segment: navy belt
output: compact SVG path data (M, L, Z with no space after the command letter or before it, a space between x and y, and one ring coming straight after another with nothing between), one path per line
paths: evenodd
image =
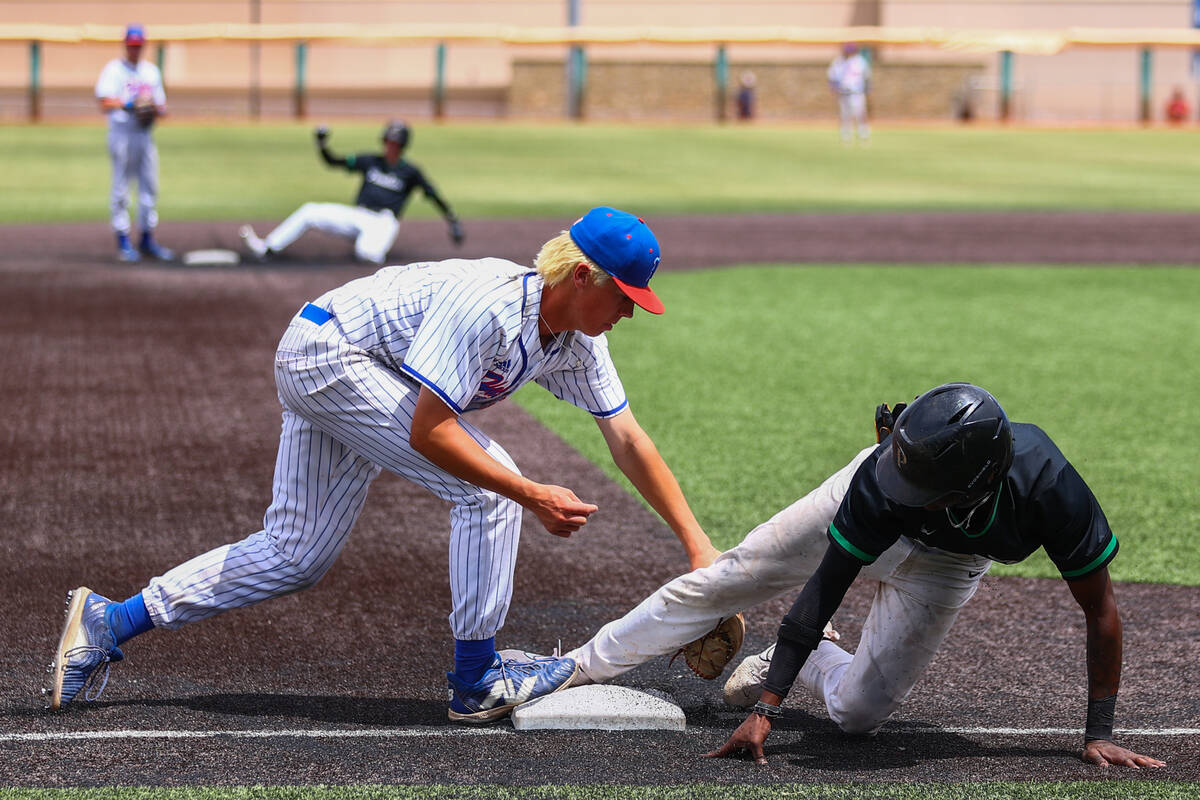
M308 320L318 325L322 325L332 319L333 315L329 311L311 303L307 303L298 315L302 318Z

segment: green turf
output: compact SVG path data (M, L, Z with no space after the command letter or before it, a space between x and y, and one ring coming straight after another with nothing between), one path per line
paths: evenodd
M432 800L513 800L519 797L540 800L754 800L758 798L795 798L805 800L1121 800L1134 796L1142 800L1191 800L1200 789L1200 784L1113 780L1104 782L1042 783L985 782L946 784L895 783L820 785L793 784L751 785L698 784L679 787L605 786L545 786L541 787L465 786L235 787L209 788L0 789L0 800L155 800Z
M1057 442L1098 495L1123 548L1111 571L1120 580L1200 585L1200 511L1193 501L1200 465L1188 446L1194 398L1200 396L1200 372L1187 366L1200 335L1200 270L1166 268L904 267L753 267L658 275L655 283L669 310L661 319L642 314L622 322L608 336L634 412L676 472L702 524L720 547L730 547L759 522L812 488L872 439L875 404L908 400L925 389L952 380L968 380L993 390L1013 419L1038 423ZM517 399L615 477L619 476L590 417L531 385ZM1050 577L1058 574L1041 551L1020 566L997 568L998 573ZM586 500L586 487L573 487Z
M844 148L831 127L546 125L495 123L416 124L411 157L424 168L464 218L572 214L597 204L612 204L644 213L1019 209L1200 210L1200 153L1189 130L1005 130L990 128L878 129L870 148ZM167 119L157 132L162 172L161 212L163 220L277 220L306 200L353 201L357 180L319 162L307 123L201 125ZM109 169L101 119L89 125L0 125L0 151L12 154L0 182L0 222L106 220ZM341 153L378 149L378 123L334 124L331 146ZM434 208L418 196L412 202L409 217L433 217Z

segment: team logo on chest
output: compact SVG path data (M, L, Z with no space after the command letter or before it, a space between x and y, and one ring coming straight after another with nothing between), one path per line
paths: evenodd
M492 369L486 371L481 381L477 396L490 400L500 397L510 391L511 387L508 374L511 366L511 359L494 362Z
M369 183L394 191L400 191L405 185L403 180L395 174L372 167L367 172L366 177Z

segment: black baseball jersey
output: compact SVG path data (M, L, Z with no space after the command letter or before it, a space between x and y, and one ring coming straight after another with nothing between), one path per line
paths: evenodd
M1033 424L1012 424L1014 456L1010 471L994 497L976 512L965 529L954 527L964 521L956 509L931 511L898 505L885 497L876 480L875 465L884 447L882 443L858 468L829 529L831 544L864 564L870 564L902 535L949 552L979 555L1004 563L1019 563L1042 546L1066 580L1084 577L1107 565L1117 553L1118 543L1094 494L1044 431Z
M440 206L444 205L435 189L418 167L402 159L390 166L381 154L363 153L345 157L345 166L348 170L363 173L364 178L356 200L356 205L372 210L391 210L398 218L402 215L411 193L415 188L419 188Z

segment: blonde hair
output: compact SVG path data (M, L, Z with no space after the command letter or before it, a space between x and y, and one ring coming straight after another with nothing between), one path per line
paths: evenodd
M589 259L578 247L567 231L563 231L561 234L545 243L533 261L547 288L558 284L570 276L576 264L582 263L588 265L593 284L599 284L606 280L611 280L610 276Z

